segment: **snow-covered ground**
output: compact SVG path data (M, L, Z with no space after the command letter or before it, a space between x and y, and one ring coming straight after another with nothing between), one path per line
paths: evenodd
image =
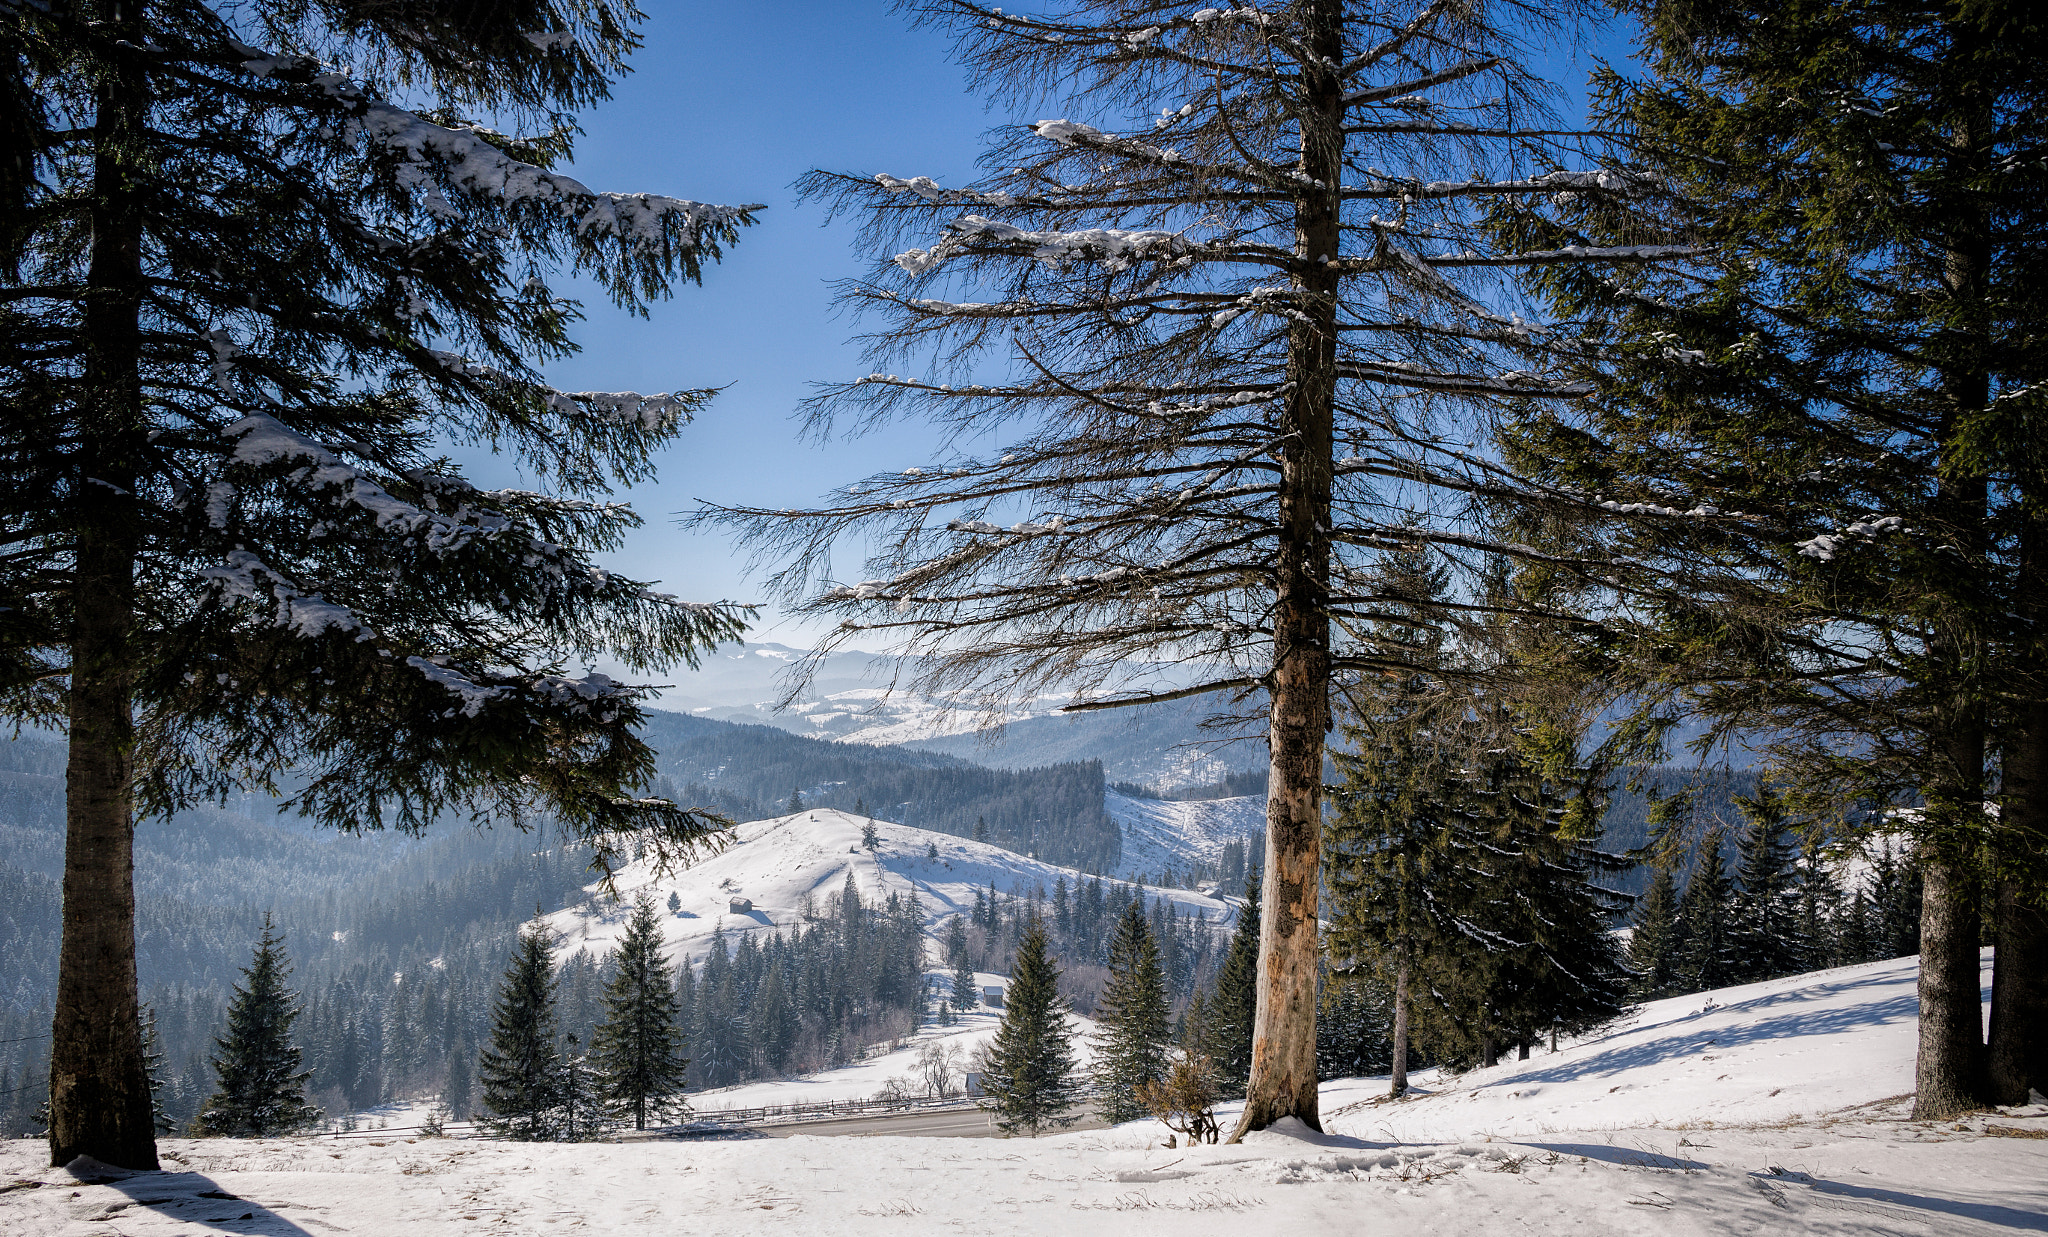
M1169 867L1185 870L1191 862L1213 865L1228 842L1244 840L1265 827L1265 799L1259 796L1240 796L1212 800L1176 801L1135 798L1109 789L1105 793L1105 810L1118 825L1122 836L1122 856L1118 869L1126 874L1157 874Z
M690 1105L700 1115L715 1116L718 1112L780 1105L813 1104L879 1097L891 1080L900 1080L910 1095L926 1095L925 1083L918 1070L918 1058L928 1045L936 1043L942 1050L955 1055L956 1071L971 1070L975 1052L995 1034L1001 1015L985 1010L966 1014L952 1027L927 1026L901 1042L901 1048L872 1055L852 1065L794 1078L753 1082L689 1094ZM1077 1060L1084 1069L1093 1061L1091 1038L1097 1030L1093 1020L1070 1014L1069 1026ZM951 1084L957 1090L965 1084L961 1072L953 1072ZM980 975L984 983L1006 983L1000 976Z
M822 912L851 872L862 897L872 902L915 892L922 902L928 929L935 940L951 917L971 911L976 891L994 886L1005 894L1038 887L1050 890L1061 875L1072 886L1085 875L987 844L875 819L880 844L872 854L861 847L863 818L838 810L818 809L739 825L734 844L722 853L690 867L661 876L647 860L622 868L617 881L621 900L567 908L547 917L565 953L582 948L599 954L615 948L636 895L651 891L660 906L671 960L687 955L701 963L714 930L721 927L732 944L740 933L774 934L799 928L806 896ZM1177 903L1184 914L1199 910L1218 925L1233 920L1233 904L1183 889L1147 889L1148 897L1164 896ZM751 900L752 910L736 913L729 910L734 897ZM679 912L670 913L666 905L672 892L680 900Z
M1384 1079L1326 1084L1324 1135L1289 1121L1233 1145L1169 1149L1154 1122L1026 1140L798 1137L734 1141L535 1145L382 1137L163 1141L166 1172L126 1175L85 1161L53 1170L39 1141L0 1144L0 1232L27 1237L486 1233L896 1234L934 1232L1122 1237L1134 1234L1523 1234L1880 1234L1968 1237L2048 1232L2048 1105L1932 1123L1906 1119L1912 1072L1914 962L1906 958L1647 1006L1627 1024L1550 1053L1452 1079L1418 1075L1421 1097L1373 1106Z

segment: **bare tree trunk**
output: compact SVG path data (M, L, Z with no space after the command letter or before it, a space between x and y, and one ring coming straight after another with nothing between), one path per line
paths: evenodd
M133 815L132 615L139 526L132 496L145 433L140 382L141 212L132 177L147 115L143 85L134 66L113 62L98 90L92 250L84 315L86 352L81 412L72 624L63 924L51 1051L49 1142L52 1164L61 1165L82 1154L128 1169L157 1168L150 1090L139 1024L132 869ZM140 22L115 10L115 22L139 43Z
M1282 422L1277 585L1273 616L1268 823L1252 1062L1245 1109L1230 1142L1291 1115L1319 1131L1315 1046L1316 993L1324 743L1330 725L1328 604L1336 365L1338 275L1326 261L1340 256L1339 205L1344 139L1341 81L1343 8L1340 0L1320 0L1306 9L1304 39L1319 63L1303 70L1300 169L1312 188L1296 199L1296 268L1291 282L1299 314L1289 326L1288 392Z
M1397 967L1394 1000L1390 1072L1390 1096L1398 1098L1404 1095L1408 1087L1409 1006L1409 965L1404 961Z
M1517 1060L1522 1061L1530 1060L1531 1052L1531 1037L1525 1032L1518 1041L1517 1050Z

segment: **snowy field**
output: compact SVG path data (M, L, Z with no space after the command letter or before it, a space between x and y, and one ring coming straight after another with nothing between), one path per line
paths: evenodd
M1418 1075L1423 1095L1398 1104L1374 1103L1384 1079L1328 1083L1323 1099L1328 1135L1288 1123L1234 1146L1167 1149L1155 1123L1024 1140L800 1137L706 1142L538 1145L391 1138L165 1141L167 1172L123 1175L86 1162L51 1170L37 1141L0 1144L0 1232L28 1237L380 1234L885 1234L953 1232L1071 1236L1275 1232L1352 1235L1639 1234L2011 1235L2048 1232L2048 1105L1989 1113L1937 1125L1904 1118L1912 1068L1914 963L1907 958L1645 1005L1629 1023L1550 1053L1453 1078Z
M565 954L583 948L599 954L615 948L634 899L642 890L652 892L662 909L665 936L672 963L686 955L701 963L714 930L722 927L731 945L741 933L775 934L801 926L801 908L807 895L821 912L839 894L850 872L863 898L874 903L893 893L918 895L934 942L948 919L971 911L976 890L994 886L1005 894L1036 887L1050 890L1063 875L1071 886L1085 875L984 843L875 819L880 844L872 855L861 847L863 818L838 810L818 809L739 825L735 843L720 855L662 877L645 860L622 868L617 880L620 902L598 901L596 913L580 905L547 916ZM1186 914L1198 911L1219 925L1233 921L1233 904L1188 890L1146 890L1148 897L1166 896ZM740 913L730 911L733 898L748 898L753 909ZM679 912L667 912L670 894L679 897Z
M1118 871L1136 874L1156 874L1168 867L1184 869L1194 862L1213 866L1227 842L1243 841L1266 827L1266 802L1264 796L1239 796L1212 800L1174 801L1134 798L1109 789L1105 793L1105 811L1121 828L1122 852ZM1220 893L1235 894L1235 889L1223 889Z

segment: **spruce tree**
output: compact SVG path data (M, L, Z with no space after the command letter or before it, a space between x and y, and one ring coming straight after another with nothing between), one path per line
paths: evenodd
M1345 728L1347 748L1332 757L1341 776L1334 810L1325 826L1325 868L1331 896L1327 949L1346 976L1376 975L1392 992L1390 1095L1405 1094L1415 992L1447 989L1453 976L1470 979L1471 958L1462 965L1452 952L1466 940L1452 922L1453 886L1469 884L1471 873L1458 874L1454 857L1477 843L1469 834L1463 770L1466 695L1452 687L1445 674L1450 657L1437 616L1449 578L1424 545L1409 543L1382 556L1380 590L1388 596L1380 617L1366 627L1368 643L1391 666L1384 679L1362 682L1347 696L1351 717Z
M1067 1023L1068 1005L1058 991L1058 971L1049 954L1047 937L1041 922L1030 920L1018 947L1015 965L1007 988L1002 1020L982 1059L982 1086L988 1098L982 1106L993 1114L997 1126L1006 1133L1023 1132L1034 1137L1043 1129L1064 1127L1078 1118L1070 1111L1079 1100L1079 1082Z
M1224 1098L1243 1096L1250 1076L1257 994L1257 971L1260 946L1260 902L1263 882L1256 867L1247 874L1243 893L1244 899L1227 954L1217 976L1215 995L1208 1007L1206 1022L1206 1054L1213 1064L1216 1081Z
M1697 992L1720 988L1737 982L1734 892L1726 872L1722 853L1725 834L1717 827L1702 837L1690 877L1679 903L1678 913L1685 939L1677 966L1682 991Z
M683 1034L655 903L650 893L640 896L612 962L615 969L606 991L604 1021L597 1029L592 1046L592 1062L597 1074L600 1098L638 1130L644 1130L650 1117L665 1125L688 1108L682 1099L689 1060L683 1056Z
M1675 879L1668 861L1653 865L1650 884L1636 905L1630 938L1629 957L1634 976L1631 986L1632 995L1645 1001L1674 994L1677 982L1677 968L1685 948Z
M1157 945L1141 907L1134 901L1119 918L1108 949L1108 978L1098 1001L1095 1017L1099 1028L1094 1047L1094 1080L1099 1090L1098 1111L1103 1120L1115 1124L1136 1120L1146 1115L1137 1094L1140 1087L1164 1077L1171 1034L1164 972L1160 965Z
M1769 733L1772 770L1805 809L1861 832L1910 831L1923 883L1915 1115L1929 1119L2027 1096L2029 1077L2048 1078L2032 1029L2048 1023L2048 918L2039 913L2048 857L2048 473L2038 446L2048 308L2037 260L2048 225L2048 173L2035 155L2048 137L2044 28L2024 3L1931 4L1902 0L1792 6L1736 0L1718 4L1640 3L1641 73L1608 75L1596 90L1596 120L1625 139L1615 172L1656 187L1627 209L1568 196L1525 202L1544 222L1514 229L1518 242L1558 246L1677 239L1697 245L1691 269L1594 281L1563 270L1544 276L1559 312L1584 323L1586 401L1521 415L1506 461L1552 486L1551 520L1581 528L1571 556L1614 587L1610 605L1587 605L1568 619L1606 654L1590 668L1615 695L1664 698L1730 732ZM1978 970L1987 894L1998 939L1988 1045Z
M172 1133L178 1124L166 1108L166 1100L170 1098L172 1088L171 1081L166 1075L166 1055L162 1047L157 1025L157 1017L153 1005L145 1003L141 1006L140 1015L144 1059L151 1090L153 1123L157 1134Z
M973 1010L979 1002L975 972L968 962L963 950L955 964L951 982L951 999L954 1010L964 1012Z
M63 728L69 741L64 922L52 1034L51 1157L156 1167L137 1006L131 862L134 822L245 791L277 792L295 809L340 829L405 828L470 813L509 823L550 815L611 860L636 835L674 854L713 840L717 819L641 793L653 756L636 734L641 689L570 665L604 655L637 672L685 661L740 629L740 609L688 604L597 565L637 519L605 498L614 484L638 482L708 394L559 390L540 371L570 353L577 310L548 281L579 273L636 312L717 257L751 213L651 194L603 195L552 168L569 157L576 110L603 97L637 41L633 6L609 0L468 6L456 18L411 5L84 1L0 9L7 58L8 214L0 244L0 353L0 538L13 548L0 565L0 706L12 720ZM488 446L546 485L493 490L472 484L443 453L453 444Z
M1807 970L1809 958L1826 955L1820 936L1808 937L1801 934L1800 897L1783 797L1766 782L1754 796L1736 796L1735 803L1747 825L1740 839L1732 937L1735 983L1762 980Z
M494 1007L491 1040L480 1052L478 1070L482 1104L489 1114L479 1119L479 1126L514 1141L544 1141L558 1138L566 1070L558 1049L557 997L550 933L538 916L520 932L512 963L504 975Z
M321 1113L306 1102L305 1084L311 1070L301 1070L301 1048L293 1042L293 1027L302 1010L296 994L285 985L291 967L267 913L261 937L230 1003L226 1032L215 1040L217 1050L210 1061L216 1075L216 1089L195 1120L195 1133L216 1137L268 1137L295 1132L320 1119Z

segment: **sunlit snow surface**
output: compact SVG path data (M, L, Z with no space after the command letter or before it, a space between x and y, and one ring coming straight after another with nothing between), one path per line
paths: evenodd
M599 896L594 906L570 907L547 917L564 953L581 948L600 954L614 948L635 897L649 891L659 904L672 961L687 955L701 963L714 930L722 928L730 945L743 933L766 935L800 928L806 896L819 913L828 912L850 872L863 899L873 903L914 892L923 905L927 927L935 942L951 918L971 911L976 891L994 887L1005 895L1039 889L1051 891L1061 876L1073 887L1085 874L983 843L875 819L879 845L872 853L862 848L864 817L822 808L739 825L733 844L722 853L687 868L661 875L648 860L629 865L617 876L618 902ZM1165 896L1185 914L1200 912L1217 925L1234 921L1233 904L1184 889L1147 890L1148 897ZM732 912L733 898L749 899L752 910ZM666 909L672 892L680 901L678 914Z
M1385 1081L1332 1082L1322 1089L1328 1135L1288 1122L1233 1145L1164 1149L1162 1127L1149 1123L1027 1140L799 1136L786 1139L557 1145L404 1139L163 1140L167 1172L119 1176L87 1162L52 1170L43 1142L0 1142L0 1232L21 1237L235 1234L675 1234L1032 1234L1056 1237L1265 1233L1354 1235L1639 1234L2013 1235L2048 1231L2048 1139L2011 1135L2048 1132L2048 1106L2009 1110L1939 1124L1907 1121L1900 1096L1912 1086L1914 962L1903 959L1724 991L1645 1007L1630 1024L1565 1048L1451 1080L1417 1079L1431 1094L1399 1104L1360 1107Z
M1266 808L1263 796L1239 796L1210 800L1176 801L1135 798L1112 790L1105 791L1105 810L1120 828L1122 849L1119 871L1154 875L1169 867L1184 870L1193 862L1213 867L1227 843L1246 840L1266 826ZM1255 865L1260 860L1255 852L1248 861ZM1219 892L1236 893L1233 888Z

